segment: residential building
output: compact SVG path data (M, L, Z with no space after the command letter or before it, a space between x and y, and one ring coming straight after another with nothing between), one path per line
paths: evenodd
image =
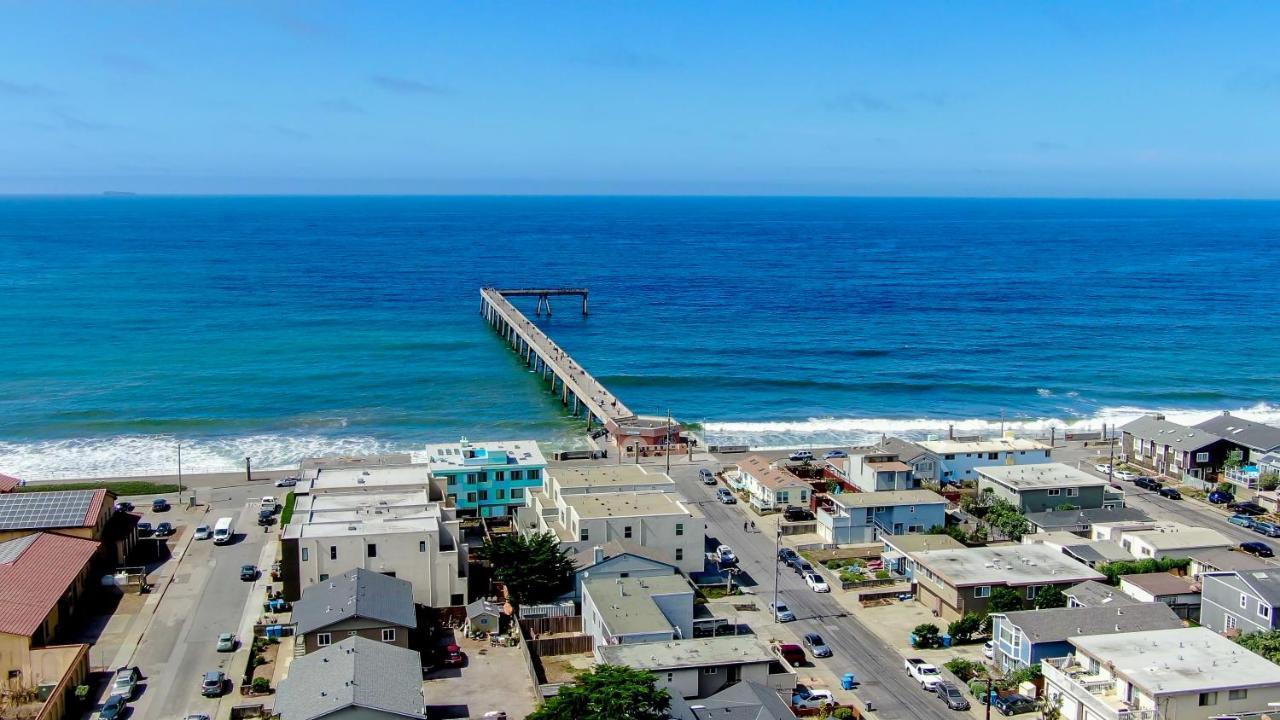
M319 495L297 495L291 521L280 530L282 586L285 597L291 601L299 600L303 587L325 582L331 577L358 568L402 578L412 583L414 602L434 607L459 606L467 603L467 549L456 517L438 502L431 501L425 485L415 490L398 492L326 491Z
M692 702L686 700L678 693L668 693L671 702L668 714L672 720L789 720L795 717L789 702L783 699L778 691L761 684L749 680L735 683L716 693Z
M810 504L811 486L791 473L778 467L760 455L750 455L739 462L739 482L748 494L751 505L760 511L780 511L792 506L808 508Z
M1155 602L1165 604L1179 616L1184 619L1199 622L1201 602L1201 593L1200 586L1187 577L1165 572L1148 573L1121 575L1119 587L1122 592L1141 602Z
M1280 566L1276 562L1231 549L1214 548L1197 551L1190 556L1191 562L1188 572L1193 579L1200 580L1207 573L1240 571L1244 572L1255 571L1273 571L1280 572Z
M1167 606L1161 603L1142 603L1101 608L1070 607L992 614L993 662L1006 674L1041 662L1046 659L1065 656L1074 651L1068 639L1076 636L1159 630L1185 627L1183 621Z
M862 448L851 451L845 458L832 458L826 460L828 467L835 477L860 492L908 490L919 487L920 482L912 466L902 461L897 453L880 450L876 448Z
M353 635L408 648L410 634L417 626L417 613L411 584L406 580L361 568L331 576L328 580L308 587L292 608L292 619L295 624L295 632L307 654Z
M1096 567L1109 562L1134 560L1133 556L1117 544L1107 540L1090 540L1069 532L1056 531L1034 533L1022 536L1022 544L1040 544L1057 550L1070 558L1090 567Z
M1063 531L1088 536L1093 524L1105 522L1142 522L1152 520L1145 512L1129 507L1107 507L1073 510L1051 510L1025 514L1033 532L1046 532Z
M1244 454L1243 460L1250 464L1266 454L1280 451L1280 428L1234 416L1225 411L1219 415L1197 424L1195 428L1230 441L1243 448Z
M635 578L588 578L582 584L582 603L583 633L592 637L595 646L662 642L693 637L694 603L694 589L684 577L678 574L657 577Z
M1232 449L1243 449L1240 445L1200 429L1188 427L1166 420L1163 415L1147 415L1122 426L1121 451L1127 462L1163 475L1181 479L1188 478L1207 481L1214 481Z
M977 468L1017 464L1044 463L1051 459L1051 448L1037 441L1006 436L1002 438L981 440L932 440L916 443L925 450L935 465L935 476L928 479L945 484L960 484L969 480L977 481Z
M1247 634L1280 629L1280 572L1275 567L1268 570L1219 572L1207 573L1201 577L1202 588L1200 624L1222 634Z
M677 574L679 570L674 564L661 560L646 549L614 540L579 553L576 559L575 598L580 599L582 584L588 579L651 578Z
M1204 627L1190 627L1070 638L1075 654L1042 662L1046 696L1060 703L1061 716L1068 719L1127 720L1202 720L1243 714L1254 718L1267 711L1270 703L1280 702L1280 667Z
M686 573L701 571L704 566L705 521L700 509L676 493L662 490L674 488L674 483L665 474L640 471L624 466L598 466L566 473L558 469L546 478L543 488L528 495L528 505L517 513L518 528L524 533L554 533L564 547L575 553L590 551L595 546L617 541L646 552L660 561L670 563Z
M1187 558L1199 551L1232 547L1234 543L1223 534L1210 528L1189 526L1171 522L1158 521L1154 522L1121 522L1097 523L1092 526L1090 535L1093 540L1109 540L1118 544L1138 559L1155 558Z
M457 508L459 516L505 517L525 503L527 493L542 486L546 462L536 442L531 440L471 442L464 437L457 443L428 446L427 463L433 482L449 504Z
M102 539L113 510L115 495L104 489L0 493L0 542L26 536L34 532L53 531L63 535L97 541Z
M884 543L881 555L884 568L909 580L913 578L915 566L912 553L934 550L950 550L966 548L964 544L945 534L914 534L912 535L881 535L880 540Z
M918 601L946 620L954 620L970 612L985 615L992 591L997 587L1008 587L1017 591L1029 608L1040 592L1049 587L1067 588L1082 581L1103 579L1103 574L1070 559L1054 549L1041 545L1010 546L921 551L910 554L915 564L913 577Z
M734 684L751 682L778 691L790 692L796 686L796 675L771 650L767 644L752 634L711 638L679 639L668 642L632 643L616 645L598 645L595 649L596 660L601 663L622 665L652 673L659 688L666 689L672 697L701 698L713 695Z
M921 489L894 491L843 493L826 496L829 502L819 507L816 514L818 535L827 543L843 544L873 542L883 535L921 534L945 524L947 500L933 491Z
M280 683L273 702L274 714L281 720L314 720L323 717L329 720L386 720L425 719L425 704L422 689L422 661L418 652L354 635L318 651L292 660L287 676Z
M24 483L18 478L0 473L0 493L9 493L14 491Z
M1056 510L1063 506L1082 509L1123 507L1125 494L1110 487L1106 481L1061 463L1030 463L976 468L979 492L990 492L1016 506L1024 513L1035 513Z
M1086 607L1091 608L1106 608L1121 605L1129 605L1136 604L1140 602L1122 592L1114 586L1095 581L1086 581L1073 586L1063 591L1068 600L1067 607L1074 608Z
M331 460L323 465L302 471L302 478L294 488L295 495L318 496L328 494L355 495L423 491L430 492L431 487L429 467L424 464L362 463L340 464L335 460ZM437 495L429 499L436 500L442 499Z

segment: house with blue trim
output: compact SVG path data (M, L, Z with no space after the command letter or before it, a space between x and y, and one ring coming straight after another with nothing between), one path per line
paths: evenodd
M1160 603L1121 602L1107 607L1069 607L992 614L993 662L1005 673L1027 668L1048 658L1064 657L1075 652L1068 638L1075 637L1182 628L1185 624L1167 605Z
M428 468L437 491L443 494L447 506L455 508L459 517L500 517L510 515L515 508L525 506L527 493L542 487L546 462L536 442L531 440L471 442L464 437L459 442L428 447Z
M944 526L947 500L937 493L922 489L832 494L828 496L829 502L819 507L817 514L817 529L824 542L838 544L872 542L884 535L921 534L936 526Z

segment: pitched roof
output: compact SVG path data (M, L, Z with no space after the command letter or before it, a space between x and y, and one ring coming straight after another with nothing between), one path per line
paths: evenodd
M1280 606L1280 571L1273 570L1269 571L1238 571L1231 573L1220 573L1235 575L1244 583L1253 590L1256 595L1273 607Z
M7 493L12 491L21 485L23 483L18 478L10 476L4 474L0 474L0 493Z
M354 635L320 650L293 660L287 677L280 683L276 696L274 711L283 720L311 720L348 707L355 706L383 713L414 718L424 718L424 699L422 693L422 662L418 652Z
M467 618L473 618L485 614L499 616L503 614L503 606L499 604L486 599L479 599L469 603L466 607Z
M1064 594L1081 606L1093 608L1104 607L1111 607L1117 605L1131 605L1140 603L1114 587L1095 581L1090 580L1075 585L1066 590Z
M675 564L673 552L657 547L646 547L622 540L612 539L600 545L604 554L603 563L625 554L631 555L654 562L670 566L674 572L677 568ZM594 547L583 547L573 557L578 572L589 569L596 564Z
M29 636L35 633L59 600L88 564L100 545L97 541L50 533L33 533L0 544L0 633Z
M732 685L708 697L691 702L676 694L671 696L670 716L678 720L783 720L796 717L789 706L775 690L751 681L744 681Z
M1122 426L1120 430L1141 439L1154 441L1161 445L1167 445L1176 449L1187 451L1196 450L1219 441L1223 439L1200 429L1188 427L1166 420L1159 416L1148 415L1136 419Z
M1280 572L1280 566L1273 562L1242 552L1226 548L1208 548L1192 552L1190 559L1206 568L1205 572L1265 570L1271 570Z
M1004 617L1010 624L1018 627L1032 643L1061 642L1073 636L1106 634L1175 628L1185 625L1166 603L1152 602L1101 608L1083 607L1020 611L1005 613Z
M86 527L95 525L108 495L106 489L82 490L0 493L0 530L39 530L61 528Z
M765 458L759 455L751 455L738 462L740 470L750 475L762 485L774 490L790 487L810 487L807 483L790 473L776 468Z
M412 584L405 580L360 568L334 576L327 580L307 587L293 607L293 618L297 625L297 633L306 634L350 618L362 618L408 628L416 628L416 611L412 595Z
M1200 589L1191 579L1166 572L1156 572L1154 573L1146 573L1123 575L1119 578L1122 583L1126 582L1133 586L1143 590L1156 596L1199 593Z
M1090 526L1095 523L1114 522L1146 521L1151 519L1147 514L1134 508L1120 507L1061 511L1055 510L1025 514L1026 518L1032 525L1048 530L1081 526Z
M1193 426L1196 428L1246 447L1263 452L1267 452L1280 447L1280 429L1261 423L1233 416L1226 412Z

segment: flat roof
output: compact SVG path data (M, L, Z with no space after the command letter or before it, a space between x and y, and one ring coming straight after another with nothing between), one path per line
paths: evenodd
M882 471L909 472L913 469L907 464L897 460L890 461L864 461L865 466L869 467L877 471Z
M910 490L845 493L828 495L834 502L845 507L870 507L912 505L945 504L949 502L944 497L932 491L924 489L914 489Z
M1191 526L1170 522L1157 522L1151 529L1122 530L1121 540L1128 538L1142 539L1155 549L1164 550L1211 547L1230 547L1236 544L1221 533L1210 528Z
M464 438L460 442L431 445L426 448L427 462L432 471L450 471L468 468L513 467L545 466L546 461L535 440L468 441Z
M1070 642L1080 651L1101 661L1114 664L1113 672L1141 689L1145 694L1158 696L1247 687L1272 686L1280 684L1280 667L1207 628L1195 627L1100 635L1071 637Z
M919 566L924 567L948 581L952 586L1053 584L1104 579L1104 575L1067 557L1054 548L1039 544L924 551L910 554Z
M1242 552L1226 548L1207 548L1191 553L1191 560L1207 567L1214 571L1280 570L1280 566L1273 562Z
M420 484L425 487L429 484L430 473L427 465L423 464L374 466L360 467L334 467L318 469L299 484L301 489L310 491L337 489L347 489L360 490Z
M709 638L687 639L650 643L633 643L598 647L596 651L604 663L623 665L649 671L693 667L725 665L739 663L771 662L775 657L768 646L755 636L744 635Z
M1129 584L1157 596L1200 593L1199 589L1190 578L1179 576L1166 572L1154 572L1123 575L1119 576L1120 582Z
M563 495L562 499L565 504L575 509L581 518L618 517L662 515L688 515L692 517L701 517L702 513L674 493L662 492L623 492L621 493L594 493Z
M902 535L881 536L881 540L900 552L908 554L930 550L939 550L962 549L966 547L963 543L945 534L906 534Z
M674 480L663 472L649 472L639 465L627 464L624 465L556 467L547 471L552 479L562 488L615 487L629 485L674 485Z
M966 440L939 440L917 441L916 444L935 454L946 454L969 453L1015 451L1050 450L1050 447L1034 440L1017 438L996 438L970 441Z
M1033 464L1004 465L978 468L975 471L981 476L1016 491L1061 488L1107 486L1107 481L1080 470L1061 463L1037 463Z
M345 521L323 522L291 523L286 526L282 537L303 539L329 537L356 537L364 535L377 535L439 532L439 517L424 515L417 517L402 517L382 520L354 519Z
M611 578L589 579L583 584L583 590L590 595L605 626L611 634L616 635L671 631L672 623L660 610L652 596L690 593L692 603L693 588L683 576L673 574L646 578Z

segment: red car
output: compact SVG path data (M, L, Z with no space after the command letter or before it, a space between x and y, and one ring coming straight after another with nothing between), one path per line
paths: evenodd
M460 667L464 665L466 660L465 653L462 652L458 645L454 644L450 644L444 649L442 664L446 667Z

